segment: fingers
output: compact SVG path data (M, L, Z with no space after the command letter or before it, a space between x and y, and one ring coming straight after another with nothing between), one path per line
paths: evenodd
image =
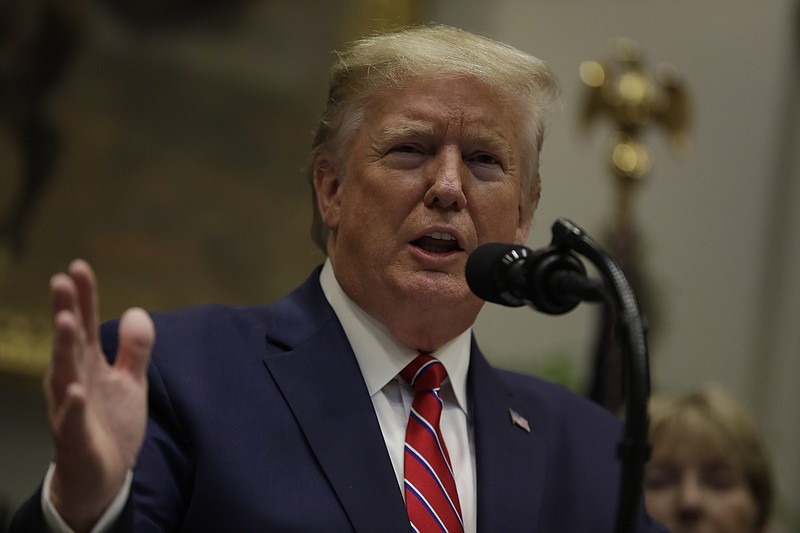
M87 432L86 425L86 391L79 383L73 383L68 386L64 396L64 400L54 421L53 420L54 431L60 444L67 443L78 443L85 444Z
M64 311L77 312L76 304L77 290L71 277L65 274L60 273L53 276L50 281L51 303L51 310L54 318L60 311Z
M79 366L80 349L78 345L77 334L78 326L76 322L74 313L66 310L60 310L54 317L54 326L51 365L45 383L46 393L48 400L52 400L53 406L61 405L67 387L71 382L80 381Z
M61 273L54 275L50 280L51 308L53 322L52 363L45 380L45 394L51 409L57 411L64 398L67 387L74 382L85 383L87 371L86 365L97 363L89 358L101 359L102 355L97 341L98 313L96 282L91 268L85 261L77 260L69 266L69 275Z
M145 376L155 338L155 329L152 321L148 314L140 308L130 308L121 317L119 328L119 347L117 357L117 368L126 369L134 376L141 380Z
M83 329L86 336L87 343L93 343L97 340L99 321L99 313L98 298L96 284L96 279L93 270L87 262L81 259L77 259L70 264L69 271L75 286L76 290L77 305L79 310Z

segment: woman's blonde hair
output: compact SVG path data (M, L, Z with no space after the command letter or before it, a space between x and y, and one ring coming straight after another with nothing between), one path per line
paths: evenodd
M538 198L540 185L537 160L558 94L558 85L552 73L543 61L503 43L456 28L440 25L407 28L362 39L339 53L330 73L328 100L314 135L308 173L313 186L316 159L323 152L343 161L349 145L364 118L366 100L403 86L411 80L422 78L468 78L478 80L493 88L498 99L506 99L510 105L518 105L526 128L524 132L525 145L520 147L524 161L530 162L522 175L523 198L533 195ZM314 193L314 219L312 235L317 245L325 252L328 232L320 218Z

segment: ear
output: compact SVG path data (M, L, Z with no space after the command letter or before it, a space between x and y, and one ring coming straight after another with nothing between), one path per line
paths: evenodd
M313 183L317 201L317 206L323 223L330 230L336 230L339 223L339 219L341 203L340 195L341 185L339 178L339 174L332 160L322 153L314 160Z

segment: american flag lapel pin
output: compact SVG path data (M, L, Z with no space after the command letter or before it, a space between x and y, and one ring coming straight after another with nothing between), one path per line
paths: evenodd
M530 426L527 420L514 410L509 407L509 412L511 419L512 424L516 425L522 429L527 432L531 432Z

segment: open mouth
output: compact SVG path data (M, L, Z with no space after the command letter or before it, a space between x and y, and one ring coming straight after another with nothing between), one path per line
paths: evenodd
M432 232L412 242L411 244L420 248L427 252L441 254L462 251L455 236L446 233L436 232Z

